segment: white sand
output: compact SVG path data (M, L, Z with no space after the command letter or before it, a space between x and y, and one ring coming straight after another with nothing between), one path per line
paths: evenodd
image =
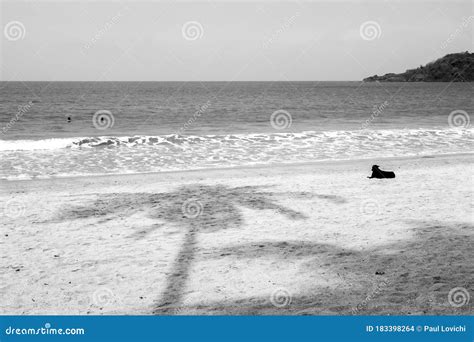
M366 314L468 314L473 312L472 300L458 308L449 304L448 294L451 289L461 287L474 296L473 237L473 155L466 155L319 163L312 164L153 174L8 182L0 182L2 210L0 244L0 314ZM390 180L367 180L372 163L396 172L398 178ZM183 203L203 209L196 218L183 216Z

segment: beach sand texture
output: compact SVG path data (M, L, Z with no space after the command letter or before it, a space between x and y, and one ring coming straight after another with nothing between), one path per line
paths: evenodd
M269 314L273 315L394 314L473 314L472 299L460 306L449 302L449 291L461 286L472 296L474 289L472 154L445 156L313 163L309 164L131 175L0 182L3 210L0 241L0 290L1 314ZM372 163L396 172L397 178L389 180L367 179Z

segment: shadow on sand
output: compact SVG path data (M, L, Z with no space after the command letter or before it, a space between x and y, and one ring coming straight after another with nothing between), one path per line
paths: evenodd
M302 220L307 218L304 214L279 204L279 200L290 198L326 200L336 204L345 204L345 199L338 196L303 192L281 193L268 191L265 187L250 186L240 187L189 185L168 193L125 193L102 195L89 206L70 208L63 211L62 219L96 217L105 219L111 213L133 214L142 210L159 222L150 228L140 230L131 236L136 239L146 238L149 233L165 224L175 224L186 230L181 248L173 264L163 292L159 296L152 310L153 314L228 314L245 315L262 314L305 315L336 314L472 314L472 300L457 308L448 302L448 294L451 289L459 287L465 288L472 296L474 279L473 225L468 223L419 221L399 222L411 226L413 230L412 239L370 248L353 249L343 248L337 245L287 239L280 242L266 240L220 248L200 253L200 258L218 259L224 254L235 259L244 258L263 258L293 262L298 265L297 273L307 280L304 288L286 289L291 297L286 306L275 306L270 299L271 287L268 296L251 296L253 289L244 290L247 295L223 301L206 301L190 305L183 303L185 287L195 258L197 234L242 226L244 222L242 208L254 210L272 210L291 220ZM321 269L338 279L337 286L324 286L318 280ZM376 230L372 234L384 234L383 230Z
M243 224L244 219L240 207L255 210L272 210L292 220L301 220L307 218L304 214L278 204L278 200L285 197L308 199L314 197L338 203L343 203L344 199L338 196L303 192L279 193L265 191L265 187L248 186L238 187L195 185L181 187L174 191L165 193L124 193L99 195L98 199L89 206L67 208L62 211L61 220L67 220L81 218L97 217L101 220L106 221L109 214L131 215L139 211L146 211L150 217L160 222L135 233L130 237L137 239L143 239L150 233L168 223L176 224L185 230L185 234L182 245L172 267L172 272L167 280L167 284L156 305L154 313L167 312L170 307L178 307L182 301L183 293L192 264L195 257L196 241L197 234L204 231L209 232L225 229L239 227Z
M473 313L473 306L468 297L462 298L462 292L458 291L458 298L450 298L457 306L450 303L449 292L456 288L462 288L472 296L474 290L473 241L473 225L464 223L416 222L411 221L414 231L414 239L365 250L344 249L334 245L295 241L276 242L262 241L215 250L208 258L216 258L222 253L231 253L236 258L258 257L285 260L291 259L299 262L298 273L304 274L309 284L312 280L312 276L322 269L338 277L340 285L331 287L319 285L317 281L308 286L306 290L285 288L288 298L284 298L285 306L276 306L271 299L271 288L267 297L247 297L231 300L211 302L207 301L175 310L178 314L231 315L332 315L371 314L375 315L394 314L453 314L464 315ZM243 293L253 293L250 288ZM174 312L169 310L162 312L169 314Z

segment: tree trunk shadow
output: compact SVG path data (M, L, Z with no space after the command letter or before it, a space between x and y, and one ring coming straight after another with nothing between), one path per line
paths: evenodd
M190 274L190 270L194 261L194 254L197 237L198 228L193 225L187 230L180 250L172 266L173 272L167 279L165 288L160 296L160 301L157 303L153 312L155 314L161 314L172 313L181 303L185 287Z

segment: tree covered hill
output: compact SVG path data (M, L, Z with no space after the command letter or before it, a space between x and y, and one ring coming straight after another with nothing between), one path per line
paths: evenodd
M449 54L437 60L415 69L410 69L402 73L397 74L393 73L389 73L382 76L375 75L364 79L365 82L379 81L382 82L452 82L474 82L474 53L471 53L467 52Z

